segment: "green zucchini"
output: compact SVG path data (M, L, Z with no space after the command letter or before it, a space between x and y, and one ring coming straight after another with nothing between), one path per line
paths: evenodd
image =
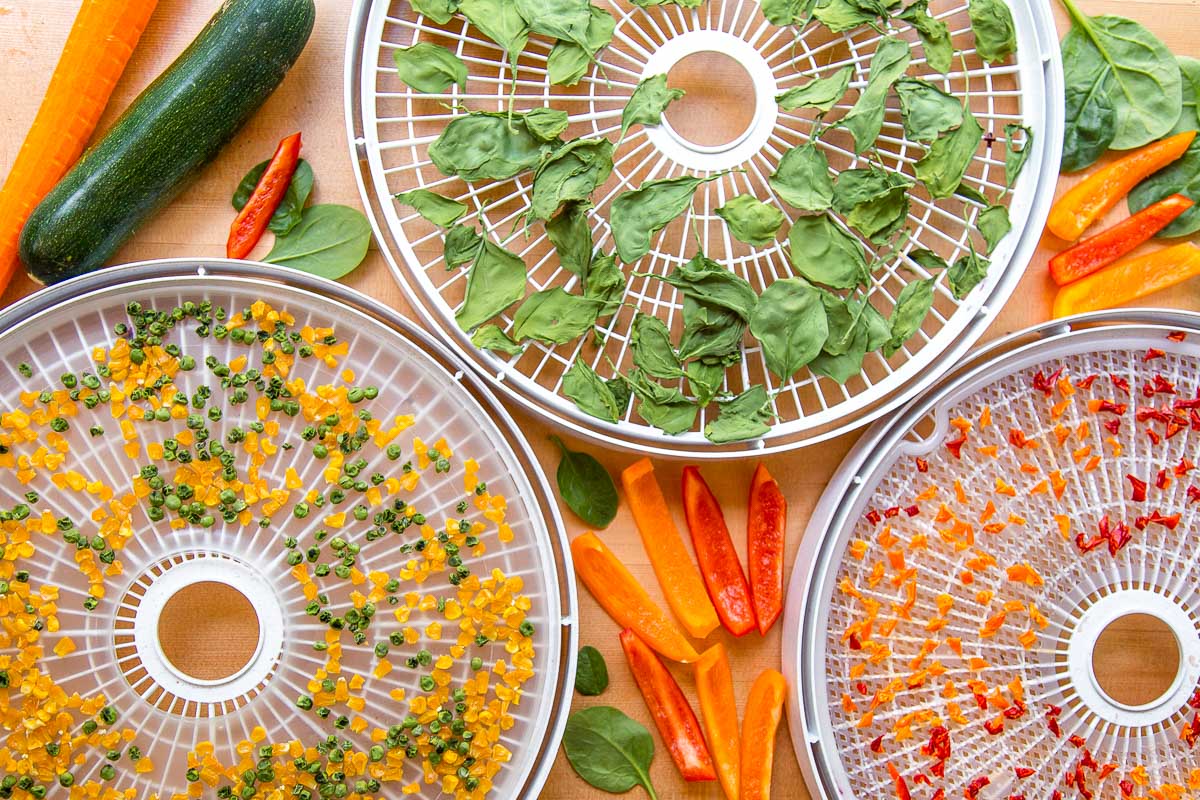
M177 195L224 147L280 84L310 38L316 14L313 0L227 0L185 52L139 96L98 144L94 145L33 212L21 233L20 256L33 278L52 283L99 269L136 230Z

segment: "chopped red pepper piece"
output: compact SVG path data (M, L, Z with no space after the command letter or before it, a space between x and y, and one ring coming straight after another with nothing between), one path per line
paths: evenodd
M778 484L761 463L756 470L751 484L748 505L747 543L750 591L759 633L765 636L782 612L784 596L784 555L785 551L787 504Z
M1036 770L1026 767L1014 767L1015 774L1018 779L1025 779L1035 774Z
M917 457L915 459L916 466L919 473L928 473L928 462L925 458Z
M1187 334L1183 331L1173 331L1167 335L1167 339L1174 342L1182 342L1186 340Z
M1143 361L1149 361L1164 357L1166 353L1162 350L1157 348L1148 348L1143 357Z
M244 259L256 246L269 225L272 216L284 199L298 164L301 145L301 134L297 133L283 139L247 202L232 224L227 244L227 258Z
M904 778L893 764L889 762L887 765L887 769L894 783L894 789L897 800L911 800L911 795L906 782Z
M1114 387L1122 391L1128 395L1130 391L1129 383L1127 379L1114 373L1110 373L1110 379Z
M1094 382L1099 376L1096 374L1091 374L1076 383L1076 387L1081 390L1090 389Z
M1131 500L1134 502L1140 502L1145 501L1147 496L1146 491L1147 487L1147 483L1141 480L1132 474L1126 476L1132 487L1132 493Z
M631 629L625 628L619 638L635 680L638 685L663 740L684 779L689 782L716 781L717 775L705 741L700 723L678 684L656 654Z
M682 491L686 520L707 591L724 627L735 636L743 635L755 627L756 621L748 584L719 504L696 467L688 466L683 470Z
M979 793L982 789L990 784L990 778L987 776L979 776L970 782L965 791L965 796L970 800L974 800L978 797Z
M967 437L965 433L961 433L959 437L953 440L948 440L944 443L946 447L956 459L961 459L961 453L963 445L967 442Z
M1052 395L1056 383L1065 369L1060 367L1047 377L1041 369L1033 376L1032 383L1032 387L1036 390L1043 392L1047 396Z

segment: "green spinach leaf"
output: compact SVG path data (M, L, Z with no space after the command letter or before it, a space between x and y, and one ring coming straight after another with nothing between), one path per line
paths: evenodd
M907 254L910 259L930 272L934 272L946 269L949 267L948 263L940 256L928 249L918 248L911 251Z
M680 290L684 295L704 304L733 311L740 319L748 321L758 300L757 295L747 281L701 253L697 253L690 261L676 267L666 276L646 273L645 276L666 282Z
M548 238L555 247L561 265L573 274L586 278L593 258L594 245L591 230L587 216L591 204L584 202L569 202L552 218L545 225Z
M824 353L837 356L847 353L854 347L860 325L860 321L864 312L865 300L853 295L847 299L825 290L819 290L827 321L828 333L821 348Z
M314 183L314 172L306 160L300 159L284 197L268 224L268 229L278 236L287 236L300 222L305 205L312 191ZM267 159L251 169L243 179L233 195L232 202L235 209L240 211L245 207L270 163Z
M650 181L642 184L638 189L623 192L614 199L611 206L610 221L618 255L623 262L630 263L647 254L651 246L651 236L661 230L687 210L699 185L722 178L725 173L720 173L707 178L690 176Z
M1169 134L1181 133L1187 131L1200 129L1200 109L1198 109L1198 96L1200 96L1200 60L1184 56L1178 56L1176 60L1181 71L1181 86L1182 108L1180 117Z
M579 710L568 717L563 736L563 746L567 759L578 774L591 786L612 793L624 793L638 785L644 786L651 800L658 800L650 779L649 771L654 755L654 743L650 733L644 727L615 708L596 706Z
M813 0L759 0L760 9L769 22L776 26L803 25L810 17Z
M848 0L817 0L816 4L813 9L813 16L822 24L831 31L835 33L843 33L848 32L864 25L873 25L876 19L875 15L862 9Z
M719 416L705 425L704 432L707 439L716 444L722 444L760 437L771 431L770 422L775 418L770 406L770 398L764 386L758 385L752 387L741 394L728 400L718 400Z
M964 108L962 125L935 140L928 150L915 164L914 171L917 179L924 183L931 197L939 199L955 194L983 138L984 131L970 110Z
M676 435L691 429L694 425L698 410L698 406L686 397L677 389L664 387L648 379L641 370L636 369L631 372L629 379L633 393L639 400L637 411L646 423L661 430L670 435Z
M638 85L623 110L621 129L618 144L624 139L627 132L635 124L646 126L659 126L662 115L671 103L685 96L684 90L667 88L667 74L659 74L643 79Z
M514 83L517 70L517 63L528 42L530 31L528 24L512 0L460 0L459 9L472 25L506 51L512 69Z
M800 217L794 222L789 235L789 250L791 263L802 276L812 282L835 288L847 289L866 284L870 277L864 251L860 242L852 235L841 228L826 215L808 217Z
M905 225L909 207L908 192L914 184L911 179L900 173L872 166L865 169L849 169L839 174L835 187L833 206L852 228L877 243L882 242Z
M588 271L583 295L600 303L598 317L608 317L619 309L625 292L626 284L625 278L613 255L600 255L594 259Z
M483 244L483 239L475 229L459 223L452 226L446 233L444 245L444 256L447 270L452 270L464 264L471 263L476 259Z
M608 179L613 169L613 144L607 139L576 139L566 144L542 161L535 171L528 215L531 219L542 220L549 219L563 203L588 201L594 191Z
M585 696L598 696L609 686L609 677L606 663L601 653L594 647L589 645L581 648L578 654L575 687L576 691Z
M935 279L930 278L910 282L902 289L891 314L890 323L891 337L884 346L884 355L889 358L902 347L907 340L920 329L933 303Z
M670 333L665 324L656 317L640 313L634 319L631 331L631 342L634 365L648 374L661 379L675 379L683 377L684 373L670 338Z
M1075 172L1086 168L1096 162L1102 154L1108 150L1116 134L1116 111L1111 98L1115 89L1115 77L1106 65L1094 59L1066 58L1068 41L1064 40L1065 108L1066 116L1061 168L1064 172ZM1077 43L1085 41L1081 36L1072 40Z
M469 270L464 302L456 314L456 320L463 331L469 331L500 313L524 296L527 279L527 273L524 260L486 238Z
M512 337L518 341L533 339L544 343L559 345L575 340L593 327L603 303L596 300L568 293L559 286L534 293L525 300L515 313L512 331Z
M740 361L742 340L746 327L746 320L735 311L702 302L685 293L683 305L684 329L679 348L679 359L684 362L699 359L711 364L731 365Z
M1015 183L1023 169L1031 150L1034 134L1032 128L1014 123L1005 124L1005 183L1010 189ZM1024 137L1018 141L1017 137L1018 132Z
M1149 177L1131 191L1127 199L1130 212L1135 213L1175 193L1180 193L1194 200L1200 199L1200 139L1196 139L1179 159ZM1200 213L1194 205L1174 220L1159 233L1159 237L1174 237L1190 235L1200 230Z
M971 248L968 253L957 259L947 272L947 281L952 293L955 298L961 300L977 285L986 277L990 262Z
M614 34L616 21L608 12L591 5L589 25L584 37L585 41L579 44L565 40L557 40L549 55L547 67L551 83L557 85L574 86L582 79L600 51L610 44Z
M264 259L268 263L289 267L330 279L338 279L355 269L365 259L371 240L371 226L366 217L358 210L342 205L325 204L313 206L304 210L299 224L285 236L278 236L272 249Z
M983 210L977 218L976 225L986 244L986 252L991 253L997 245L1011 230L1011 224L1007 208L999 205L993 205Z
M628 405L629 398L626 393L623 404L615 394L613 382L606 382L587 364L581 359L577 358L572 365L563 376L562 387L563 394L574 402L579 409L589 415L602 420L615 423L623 416Z
M896 82L895 88L900 104L902 120L906 136L913 141L931 142L945 132L959 127L963 119L963 108L960 101L927 81L915 78L903 77Z
M590 526L600 529L606 528L615 519L618 505L617 490L610 475L600 462L589 454L568 449L559 437L551 436L551 440L557 445L562 455L556 474L559 493L566 504L577 516Z
M696 8L701 6L705 0L631 0L634 6L645 8L668 5L673 5L688 8Z
M445 25L458 10L460 4L459 0L409 0L413 10L439 24Z
M837 124L850 131L855 143L855 152L860 153L874 144L880 133L886 109L886 99L891 86L905 73L911 57L909 43L893 37L884 37L879 43L871 61L867 85L861 92L854 106Z
M764 246L774 241L786 218L780 210L774 206L763 202L751 195L743 194L734 197L716 210L717 215L726 221L733 237L747 244L758 247Z
M490 350L512 356L519 355L524 352L524 347L511 339L504 331L494 324L489 323L477 328L471 338L471 342L477 347Z
M1004 61L1017 50L1015 27L1011 12L1005 0L969 0L968 11L972 30L974 34L976 51L983 60L990 64Z
M427 42L421 42L407 48L399 48L393 51L394 62L401 80L417 92L434 94L443 93L451 86L457 85L462 92L467 89L468 71L464 62L444 47Z
M841 68L829 76L816 78L803 85L791 88L775 98L778 105L785 110L790 111L800 108L815 108L826 114L846 95L854 67L847 66Z
M697 404L701 407L706 407L720 390L724 380L726 368L723 364L695 360L688 363L685 368L689 390L694 397Z
M812 140L804 144L793 148L783 155L775 172L768 179L769 185L784 201L796 208L811 211L823 211L831 206L834 188L826 156L816 148Z
M569 41L584 47L587 42L586 36L590 21L590 0L510 0L520 15L526 22L531 32L543 35L553 39Z
M861 373L866 354L883 346L891 337L890 323L864 298L846 300L847 312L853 320L854 328L844 331L834 325L834 318L831 314L831 332L825 346L809 365L810 371L844 384L849 379ZM841 336L836 342L834 336L835 326ZM831 305L826 297L827 315Z
M829 330L821 292L801 278L785 278L773 282L762 294L750 324L750 332L760 342L764 359L769 370L785 381L810 362L820 351L828 336Z
M449 227L461 218L468 210L468 205L446 197L430 190L418 188L395 195L395 199L402 204L412 207L426 220L440 227Z
M511 120L506 113L472 112L455 117L428 148L428 155L435 166L446 176L456 175L469 182L506 180L520 173L534 168L555 149L554 144L543 140L530 129L523 115L513 115Z
M928 11L928 0L916 0L896 16L912 25L917 32L922 43L927 65L935 71L944 74L948 72L952 65L954 51L950 32L946 23L932 16Z
M543 142L550 143L556 146L561 143L557 140L569 125L569 116L564 110L545 107L538 107L525 112L521 116L526 128L534 137Z

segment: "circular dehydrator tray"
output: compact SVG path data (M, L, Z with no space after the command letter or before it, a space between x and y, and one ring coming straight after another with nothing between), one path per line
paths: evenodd
M898 775L914 797L1074 797L1193 796L1200 782L1195 745L1200 730L1200 541L1194 534L1200 517L1200 352L1200 314L1137 310L1095 314L1035 327L994 345L890 421L868 432L847 458L813 513L789 592L783 653L792 688L789 712L793 742L811 790L819 798L892 798ZM1105 688L1103 666L1092 665L1097 639L1111 622L1132 614L1151 615L1174 634L1180 653L1179 671L1158 699L1134 703Z
M653 238L651 253L625 269L625 308L596 326L601 345L590 335L558 348L530 341L523 355L504 357L475 347L453 317L463 298L466 269L446 270L440 231L392 196L420 186L462 200L495 242L519 254L528 266L530 292L557 286L578 292L578 278L562 268L539 223L525 236L520 218L529 205L529 175L501 182L468 184L441 174L428 159L428 146L462 109L502 111L508 108L512 73L501 50L458 16L442 27L415 14L406 0L358 0L347 45L346 99L349 135L363 195L385 255L409 300L430 326L507 396L562 426L612 446L662 455L713 458L780 451L829 438L876 418L908 399L964 354L1006 301L1033 252L1052 197L1061 140L1061 67L1052 18L1045 0L1012 0L1019 51L1009 61L988 66L976 55L964 1L933 2L930 11L948 24L958 54L947 76L931 73L913 29L895 20L889 33L914 43L909 71L963 97L969 89L971 109L997 142L979 149L964 184L994 199L1003 193L1004 125L1023 122L1036 132L1028 165L1005 199L1015 230L995 249L987 278L960 302L951 296L944 274L938 277L933 308L921 330L892 358L868 354L862 374L842 385L802 369L786 382L767 372L758 344L747 336L742 364L727 370L723 389L731 394L761 383L772 393L773 427L762 438L717 447L701 434L716 406L702 408L692 431L672 437L643 422L632 406L616 424L585 415L562 392L563 375L580 358L604 377L631 366L630 325L637 312L658 316L677 338L682 328L682 296L665 283L631 274L635 271L663 275L695 254L697 246L760 291L776 279L793 275L785 236L765 247L753 248L732 239L715 210L736 194L749 193L779 208L790 221L798 215L766 184L782 153L811 138L812 115L779 110L774 95L847 65L853 67L851 89L862 90L880 34L867 27L837 36L818 26L776 28L763 18L755 0L709 0L693 10L671 5L643 9L615 0L595 0L617 20L614 41L576 87L551 86L546 69L551 41L535 35L519 60L512 106L518 111L546 106L567 111L572 123L563 137L618 137L624 105L640 79L666 71L690 54L717 51L740 62L753 85L754 117L745 134L723 148L693 144L667 122L658 128L633 127L615 153L616 171L596 193L589 222L600 253L614 249L608 213L614 196L648 180L738 170L699 188L690 212ZM911 236L882 258L867 290L872 304L886 317L904 285L932 274L909 256L915 249L928 248L953 261L981 243L971 228L982 206L958 196L936 201L915 190L907 222ZM466 59L470 73L466 91L418 95L400 80L392 63L395 50L420 41L442 45ZM890 96L885 117L878 166L910 175L924 148L905 139L896 99ZM835 171L868 165L870 151L856 157L847 131L832 129L817 143ZM853 90L829 114L835 121L854 104ZM504 329L511 325L513 308L495 320Z
M206 300L236 314L260 300L295 317L292 329L331 327L349 351L332 366L317 357L297 359L286 380L302 379L310 396L331 387L378 386L378 398L359 403L390 432L396 417L412 413L416 423L394 437L402 455L393 462L374 438L352 457L368 459L361 478L404 476L402 465L413 458L419 483L381 484L381 505L354 486L341 506L298 516L292 509L310 487L332 495L325 471L336 457L317 460L301 429L322 422L307 405L294 418L261 405L252 381L245 404L232 404L205 362L250 355L245 369L263 369L261 349L194 334L195 322L164 336L198 363L174 379L193 396L200 384L210 385L222 419L201 418L236 456L235 467L244 471L254 449L265 454L258 473L271 489L294 489L266 529L258 527L263 502L250 503L251 520L227 523L214 505L212 527L150 520L151 499L133 481L141 465L154 464L169 482L182 466L152 457L151 446L187 428L188 420L132 423L140 451L130 461L124 431L108 402L89 412L82 396L62 438L69 445L63 465L17 474L42 445L56 453L56 435L36 418L25 428L12 416L1 417L0 438L8 448L0 475L0 506L10 510L36 491L30 519L49 520L49 534L34 533L33 548L15 547L27 522L0 522L6 542L3 576L13 592L15 570L28 572L29 591L59 586L56 602L38 608L42 654L35 667L68 694L104 698L118 713L114 728L132 730L132 740L114 745L102 720L98 744L61 745L78 787L93 781L143 797L187 792L189 759L205 741L223 767L253 766L263 745L278 745L272 760L282 781L295 753L281 747L295 740L309 746L334 734L362 759L390 726L403 724L429 675L450 691L476 681L462 713L475 716L470 728L492 731L475 739L485 751L500 745L512 753L494 777L493 797L536 797L548 773L569 705L574 666L576 598L560 519L546 482L517 427L487 389L442 346L399 317L344 287L288 270L239 262L179 260L112 269L45 290L0 314L0 405L34 416L42 389L60 389L63 373L97 373L97 358L113 358L116 324L128 321L127 302L160 309ZM201 582L222 582L240 591L258 616L259 640L246 667L220 680L194 678L170 661L157 637L159 616L174 593ZM482 588L472 594L484 610L514 607L513 626L524 616L534 631L509 634L503 622L494 622L493 642L469 643L449 667L437 660L457 646L466 618L482 632L486 622L448 580L452 562L436 567L437 532L451 528L450 520L466 520L486 552L460 547L464 565L483 582L499 570L524 587L498 585L486 603ZM360 604L349 592L358 590L378 607L361 646L343 629L340 667L326 720L296 707L299 695L321 698L310 682L332 652L313 649L331 627L305 610L319 590L338 617ZM308 589L293 575L283 538L296 537L300 553L313 545L319 528L359 550L354 566L368 579L324 577L307 565L316 588ZM103 519L126 518L100 547L114 546L116 563L99 581L87 579L77 564L98 555L64 541L53 522L66 515L89 537L96 536ZM377 796L401 796L401 786L415 784L419 797L441 796L443 786L422 780L421 755L405 763L403 746L378 763L391 771ZM366 539L379 511L401 499L425 516L434 542L418 553L411 545L427 537L418 520L402 534ZM31 728L30 741L68 741L99 708L90 706ZM33 710L32 685L16 686L18 651L0 651L13 683L4 692L6 708ZM505 670L516 671L527 643L532 645L534 670L517 702L505 703ZM446 472L414 459L415 436L432 445L443 438L454 452ZM106 748L139 747L142 761L122 753L115 778L105 781ZM199 777L206 795L230 781L201 765ZM483 496L465 487L467 458L476 459ZM347 772L352 796L357 782L378 768L356 762ZM386 673L372 648L400 632L386 657L393 669ZM504 538L493 497L507 496ZM434 659L411 668L406 661L424 647ZM227 438L235 425L248 433L241 447ZM251 426L262 414L268 427L256 442ZM373 593L381 574L400 582ZM19 431L37 431L35 441L13 441ZM19 615L7 610L7 643ZM38 783L56 783L54 772L34 775ZM90 591L100 599L92 611L83 608ZM359 504L369 509L362 523L351 512ZM6 753L15 757L15 737L5 736ZM495 725L475 724L485 712L495 716ZM244 739L255 743L249 755L236 749ZM327 543L318 561L336 562ZM111 504L128 500L128 515Z

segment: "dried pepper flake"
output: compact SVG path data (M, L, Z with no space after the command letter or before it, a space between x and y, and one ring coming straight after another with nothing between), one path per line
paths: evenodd
M1134 502L1142 502L1146 500L1147 483L1129 473L1126 477L1130 483L1132 490L1131 500Z

